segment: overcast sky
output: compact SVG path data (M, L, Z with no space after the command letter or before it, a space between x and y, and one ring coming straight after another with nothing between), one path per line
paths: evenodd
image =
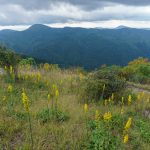
M0 29L10 28L12 29L21 30L26 28L33 24L45 24L54 27L62 27L67 26L76 27L76 26L89 28L100 27L109 27L107 28L115 27L119 25L124 25L132 27L145 28L150 28L150 0L0 0Z

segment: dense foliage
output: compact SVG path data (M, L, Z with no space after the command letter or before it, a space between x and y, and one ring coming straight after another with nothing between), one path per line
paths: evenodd
M118 66L115 66L111 67L106 67L102 68L99 70L89 74L86 78L83 79L82 84L81 97L86 101L90 101L95 100L93 101L98 101L102 99L108 99L110 96L111 98L112 93L116 94L118 93L122 93L122 91L124 91L126 87L126 83L124 78L122 78L121 73L121 68L117 67Z
M20 60L20 59L19 55L18 55L12 51L6 48L7 47L0 46L0 66L3 67L7 66L8 67L12 66L15 67L17 66Z
M132 82L145 84L145 83L149 84L150 82L150 61L149 63L148 59L142 58L137 58L139 59L134 60L130 62L129 62L128 66L125 66L122 70L123 76L125 77L127 81L131 81Z
M21 65L36 65L36 63L34 59L32 58L24 58L26 59L22 59L19 63Z

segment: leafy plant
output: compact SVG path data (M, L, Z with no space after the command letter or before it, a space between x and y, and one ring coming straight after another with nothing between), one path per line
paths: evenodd
M140 134L143 139L147 142L150 143L150 135L149 124L148 123L143 121L144 120L137 120L136 125L138 131L140 131Z
M111 131L111 124L110 124L107 122L100 121L100 123L99 121L97 126L96 124L98 123L92 123L92 131L91 131L89 139L88 149L93 150L93 149L96 150L115 150L119 148L121 148L121 141L118 135L114 132L114 134L112 129ZM93 128L94 127L93 125L95 124L95 128Z
M68 113L64 112L61 111L57 109L58 110L53 109L49 109L47 108L45 109L44 109L37 113L37 120L38 118L40 122L45 123L49 121L54 120L58 122L63 122L68 120L69 118L69 117Z

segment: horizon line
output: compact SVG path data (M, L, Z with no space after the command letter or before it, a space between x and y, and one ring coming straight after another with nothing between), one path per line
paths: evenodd
M39 24L47 26L53 28L63 28L67 27L74 28L72 27L87 28L87 29L94 28L99 28L112 29L116 28L120 26L124 26L130 28L144 29L142 28L149 29L150 27L150 21L134 21L118 20L111 20L107 21L103 21L87 22L75 22L59 23L53 23L49 24L43 23L38 23L27 25L0 25L0 31L3 30L9 29L11 30L22 31L27 29L36 24Z

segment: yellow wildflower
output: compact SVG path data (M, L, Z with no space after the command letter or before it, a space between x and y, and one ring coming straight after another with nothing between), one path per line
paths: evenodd
M48 101L50 101L50 94L47 95Z
M8 85L7 91L11 93L13 90L13 89L12 85Z
M37 81L39 82L41 78L41 74L39 72L37 76Z
M84 112L86 113L88 110L88 105L86 104L84 104Z
M130 127L132 122L132 118L130 117L129 117L127 122L124 128L126 130L128 130Z
M57 85L55 84L52 85L52 90L55 92L57 89Z
M99 121L100 117L99 111L97 110L96 109L95 116L95 121Z
M56 98L60 97L59 96L59 92L60 91L56 90L55 93Z
M5 71L7 71L7 66L4 67Z
M132 100L132 98L130 94L128 97L128 105L130 105Z
M142 95L138 94L137 99L139 102L141 100L141 96Z
M103 117L104 119L104 120L108 121L111 120L112 116L111 112L106 112L108 113L105 113Z
M22 92L22 100L24 107L27 112L29 112L29 100L25 92Z
M124 143L126 144L128 141L128 135L127 133L124 137L123 142Z
M114 93L112 93L111 99L114 100Z
M13 72L13 68L14 67L10 66L10 74L14 73Z

